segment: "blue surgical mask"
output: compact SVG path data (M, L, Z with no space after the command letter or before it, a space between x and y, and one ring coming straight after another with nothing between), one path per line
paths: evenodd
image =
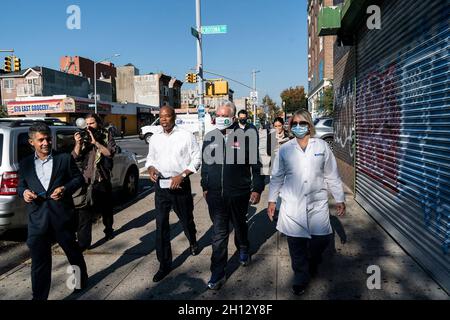
M291 128L291 132L293 133L296 138L301 138L305 137L308 133L309 131L309 127L306 125L297 125Z

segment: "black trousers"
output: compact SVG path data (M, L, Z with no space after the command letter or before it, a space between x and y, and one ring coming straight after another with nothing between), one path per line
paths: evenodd
M112 187L111 182L104 180L104 181L97 183L93 189L92 194L94 205L91 207L82 208L77 210L78 220L78 228L77 235L79 244L82 250L86 250L90 247L92 240L92 225L96 215L101 214L104 227L104 234L111 234L113 231L113 216L112 193Z
M156 251L158 260L160 264L160 269L167 269L171 268L172 260L172 254L170 240L170 233L169 214L172 208L177 215L183 227L184 232L191 245L196 244L196 230L193 213L194 206L190 182L189 178L185 178L181 185L181 189L172 190L170 189L161 189L158 181L155 185L155 199L156 221Z
M294 272L294 285L307 285L309 282L311 277L309 272L310 266L316 266L322 262L322 254L328 245L332 235L312 235L312 238L293 237L287 236L288 245L291 258L291 265Z
M104 180L94 185L93 190L93 202L94 204L93 209L95 213L99 213L102 215L102 219L104 227L104 234L111 234L113 231L113 212L112 189L112 183L108 180Z
M250 196L250 192L239 196L232 196L224 195L220 192L208 191L206 198L211 219L213 223L212 249L211 266L211 272L215 275L224 274L228 258L228 244L230 229L230 221L235 233L235 245L240 250L248 252L249 247L248 234L248 227L246 219Z
M30 250L32 262L31 273L33 300L47 300L51 285L51 278L52 258L51 249L52 243L56 240L65 253L69 261L70 265L79 267L80 271L80 279L83 283L88 278L86 264L84 258L76 240L74 230L54 230L51 225L45 234L28 236L27 243Z

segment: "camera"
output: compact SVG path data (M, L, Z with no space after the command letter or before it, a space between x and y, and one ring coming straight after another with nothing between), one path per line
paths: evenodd
M86 144L86 145L91 143L91 137L88 131L92 131L91 132L95 140L101 143L102 142L103 142L106 137L106 136L101 130L89 128L87 127L79 131L83 143Z
M91 138L88 131L90 129L86 128L79 131L79 132L82 139L82 143L86 145L91 143Z
M101 142L106 138L106 136L102 131L102 130L90 128L86 126L86 122L83 118L79 118L76 122L76 125L80 128L79 133L82 139L82 143L86 145L91 144L91 137L88 131L92 131L91 132L93 136L96 141Z

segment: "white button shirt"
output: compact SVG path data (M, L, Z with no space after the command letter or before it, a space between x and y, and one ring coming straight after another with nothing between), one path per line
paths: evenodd
M175 126L169 134L164 133L162 126L151 138L149 144L149 150L145 166L147 169L151 166L155 167L164 177L172 177L180 174L187 169L194 173L200 168L201 162L201 151L194 135L190 132Z
M332 233L329 217L328 196L327 189L331 192L337 203L344 202L345 200L342 184L337 168L335 157L325 141L311 137L304 152L294 138L281 146L274 162L269 189L269 202L276 202L279 195L282 200L277 225L279 231L289 236L311 238L311 235L326 235Z

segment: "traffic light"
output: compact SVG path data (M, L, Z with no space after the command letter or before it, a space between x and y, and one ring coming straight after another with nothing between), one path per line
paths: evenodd
M206 96L212 97L213 95L214 97L214 90L215 92L214 83L212 82L206 82L206 86L205 84L206 90Z
M12 62L11 56L7 56L6 58L5 56L4 63L4 71L9 73L9 72L13 71L12 70L11 66Z
M188 73L187 75L186 73L185 79L187 83L197 83L198 79L197 81L197 74L192 73Z
M14 72L20 71L21 69L21 59L17 57L14 57Z

